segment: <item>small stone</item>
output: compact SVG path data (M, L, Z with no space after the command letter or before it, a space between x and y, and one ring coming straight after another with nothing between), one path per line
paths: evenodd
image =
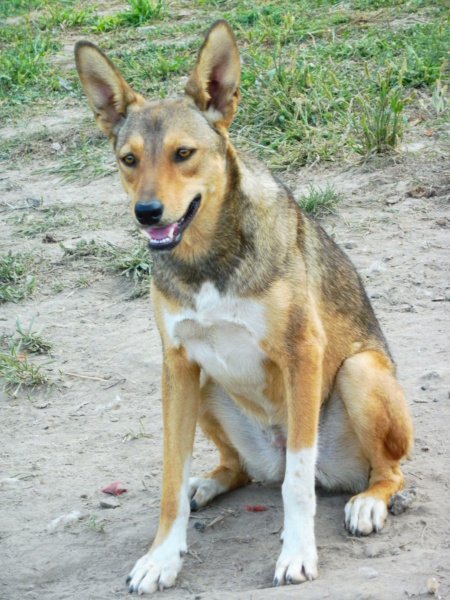
M199 522L201 521L196 521L193 526L197 531L201 533L205 530L206 526L205 523Z
M38 409L43 409L47 408L50 404L50 402L47 402L45 403L33 405Z
M107 509L114 509L120 506L120 503L118 499L114 497L109 498L101 499L99 502L100 507Z
M400 549L399 547L395 547L390 550L390 554L394 556L400 554Z
M447 290L445 293L445 299L446 301L450 301L450 290Z
M385 199L385 201L386 205L390 206L391 205L397 204L402 198L399 196L390 196Z
M365 556L369 558L373 558L379 556L382 552L383 548L381 544L375 544L377 543L365 546L364 551Z
M359 567L358 571L366 578L369 579L373 579L377 577L378 577L378 571L370 567L362 566L363 567Z
M370 297L372 298L370 299L379 299L383 297L383 294L379 292L373 292Z
M416 489L411 487L400 491L392 495L388 503L388 508L392 514L397 515L402 513L406 511L412 504L416 496Z
M42 205L42 198L38 198L28 197L27 196L26 201L31 207L36 208Z
M437 591L439 587L439 582L433 577L427 579L427 588L428 594L432 595L436 595Z
M66 90L67 91L71 91L73 83L68 80L59 76L57 76L59 87Z
M348 241L344 243L344 247L347 249L353 249L357 247L357 246L356 242L352 241Z
M42 241L44 243L57 243L57 240L52 233L47 233L43 236Z
M436 220L436 224L441 227L448 228L450 227L450 219L447 217L441 217Z

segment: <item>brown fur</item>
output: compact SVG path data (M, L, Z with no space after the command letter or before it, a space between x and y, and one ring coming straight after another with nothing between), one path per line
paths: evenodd
M228 490L245 484L249 479L240 457L208 403L208 382L200 388L200 366L190 360L183 345L174 347L162 316L195 307L195 297L206 282L212 283L221 295L254 300L264 307L266 334L259 344L266 356L263 366L265 395L273 409L270 414L252 398L226 390L236 404L259 424L287 429L287 449L294 451L315 446L321 408L335 391L345 406L352 427L371 468L369 488L361 494L386 500L404 484L398 461L412 449L412 426L403 393L395 378L394 366L385 340L356 271L346 256L318 225L301 212L288 189L255 160L237 153L229 139L227 130L239 102L239 55L233 34L227 22L219 21L209 30L182 99L147 102L127 85L111 62L92 43L79 42L76 48L77 68L99 126L109 136L117 158L121 180L131 200L132 214L136 203L156 198L165 206L161 226L176 222L185 214L194 196L201 194L201 205L178 245L169 251L154 251L152 294L164 355L162 386L164 429L164 467L160 526L152 550L164 541L177 516L179 492L186 458L191 454L197 420L220 451L220 465L205 477L216 479ZM188 161L177 162L174 157L179 148L195 149ZM131 154L136 163L130 167L122 159Z

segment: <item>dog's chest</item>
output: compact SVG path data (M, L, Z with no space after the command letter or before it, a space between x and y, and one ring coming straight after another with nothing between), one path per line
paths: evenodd
M166 330L175 346L183 345L190 360L197 362L205 372L222 385L231 393L261 401L265 378L263 366L263 361L266 357L259 344L266 334L266 325L263 305L255 300L230 296L221 296L213 284L208 282L203 285L195 299L195 309L186 308L176 314L164 312L164 322Z

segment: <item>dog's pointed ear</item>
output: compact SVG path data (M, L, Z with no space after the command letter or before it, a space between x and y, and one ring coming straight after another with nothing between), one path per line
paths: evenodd
M128 108L133 102L142 102L143 98L131 89L112 62L96 45L82 39L75 46L75 57L78 73L82 84L98 125L110 138L114 136L118 125L125 116Z
M201 48L195 65L185 89L186 95L192 98L200 110L204 111L209 120L217 125L229 126L235 113L240 100L239 86L240 78L240 58L235 36L228 22L224 20L218 20L212 26L208 32Z

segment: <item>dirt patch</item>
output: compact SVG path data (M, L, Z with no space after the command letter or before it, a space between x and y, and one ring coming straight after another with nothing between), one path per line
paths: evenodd
M75 206L80 217L51 232L55 241L69 244L85 238L125 247L135 242L127 204L117 176L106 177L87 186L74 183L63 185L58 177L36 175L34 155L18 164L4 163L0 179L0 252L33 250L37 261L35 295L20 303L0 306L0 336L14 333L16 316L25 325L35 316L35 327L54 344L48 374L54 385L21 392L16 398L0 393L2 440L0 452L0 502L2 506L0 560L0 596L12 600L27 598L127 598L125 575L149 546L157 528L162 461L162 434L160 398L161 347L149 299L129 300L130 284L94 262L64 260L64 252L58 243L48 243L47 232L21 237L17 216L25 211L28 223L40 215L26 198L42 198L44 207ZM348 253L361 274L392 349L415 423L416 450L404 467L407 488L414 488L412 505L402 514L390 517L382 533L362 539L349 536L343 528L343 510L347 496L319 494L316 521L316 532L320 561L320 579L297 588L271 589L274 566L279 550L283 510L280 489L256 483L221 498L191 518L188 533L189 551L175 589L164 592L165 598L334 598L402 598L433 594L450 598L450 522L448 507L450 473L448 424L450 416L450 383L448 363L448 322L450 293L448 239L449 170L444 148L436 142L432 151L405 154L360 166L317 168L300 172L294 186L298 195L310 184L335 187L342 195L338 210L323 220L324 227ZM72 108L61 117L49 116L46 123L53 141L64 143L60 126L76 131L87 111ZM198 431L193 462L193 474L198 476L215 465L218 457L212 445ZM127 488L112 508L100 507L101 489L119 479ZM244 504L266 504L267 511L252 513L244 509ZM1 131L4 138L18 134L18 127ZM435 190L433 194L419 193L418 188ZM38 164L53 158L45 153ZM416 137L407 143L425 143Z

